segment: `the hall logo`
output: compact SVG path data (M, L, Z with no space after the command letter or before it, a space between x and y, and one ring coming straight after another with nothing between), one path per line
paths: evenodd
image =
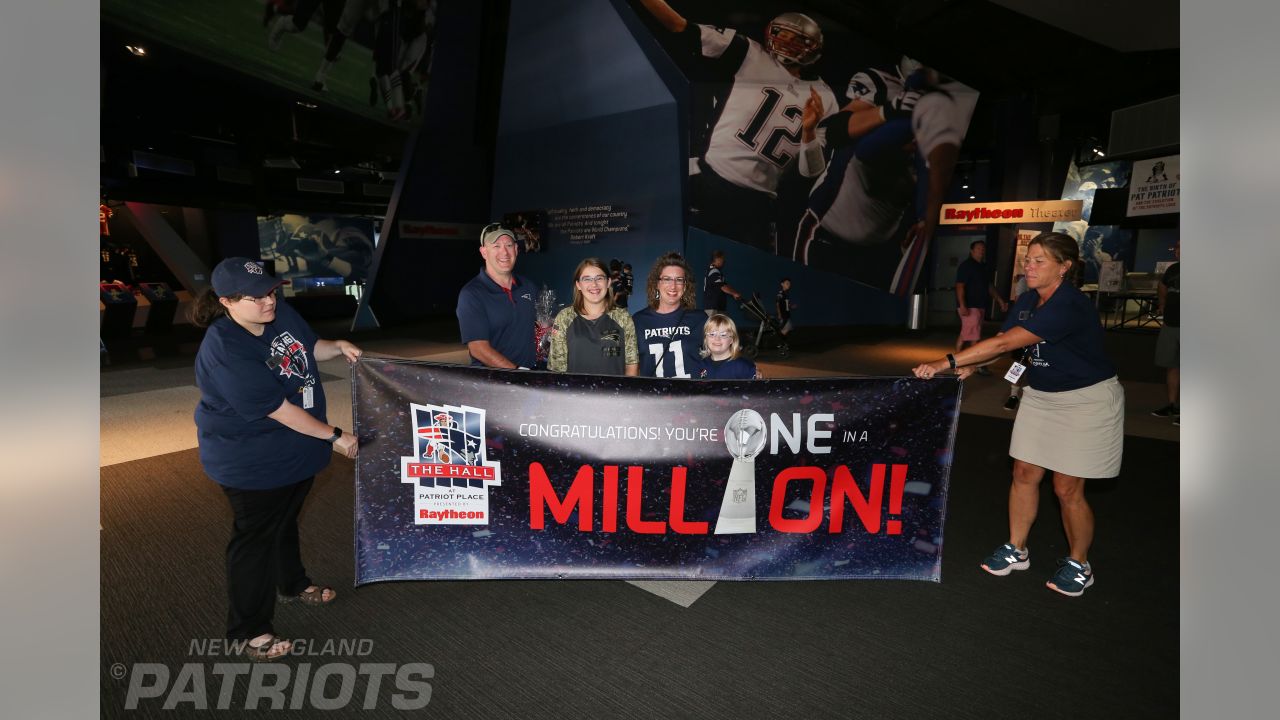
M420 525L484 525L489 523L489 488L501 485L500 464L486 460L485 410L467 406L431 405L410 404L414 456L402 457L401 481L414 487L414 523Z

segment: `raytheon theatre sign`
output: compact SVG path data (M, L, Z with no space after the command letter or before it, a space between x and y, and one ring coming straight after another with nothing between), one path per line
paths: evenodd
M946 204L941 207L940 225L1057 222L1069 222L1082 219L1083 200L1053 200L1051 201L1036 201Z

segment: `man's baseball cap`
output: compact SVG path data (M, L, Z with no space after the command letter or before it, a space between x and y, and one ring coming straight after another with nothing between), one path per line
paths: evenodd
M513 243L516 241L514 232L504 226L500 223L493 223L484 227L480 236L480 245L483 246L489 244L495 243L501 236L505 235L509 237Z
M223 260L215 268L212 274L212 283L215 293L220 297L229 297L237 295L256 297L265 296L284 282L267 274L259 262L243 257L232 257Z

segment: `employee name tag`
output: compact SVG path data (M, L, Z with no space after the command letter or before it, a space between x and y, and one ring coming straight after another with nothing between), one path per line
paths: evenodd
M309 409L314 407L314 388L311 386L305 386L302 391L303 398L302 403L302 407L305 409Z
M1018 362L1013 362L1004 378L1004 379L1011 383L1017 383L1023 373L1026 369L1026 366Z

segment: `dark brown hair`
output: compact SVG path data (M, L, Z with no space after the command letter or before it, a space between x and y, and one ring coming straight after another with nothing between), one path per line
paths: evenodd
M219 317L228 314L226 307L221 304L220 298L215 292L212 287L208 287L196 297L190 311L190 317L193 324L198 327L207 327ZM242 294L236 294L225 297L232 302L238 301L246 296Z
M604 299L606 309L614 307L614 294L608 271L601 259L592 257L584 259L579 263L574 272L573 299L573 309L579 314L583 313L585 305L585 299L577 284L585 268L595 267L601 270L605 277L606 294Z

